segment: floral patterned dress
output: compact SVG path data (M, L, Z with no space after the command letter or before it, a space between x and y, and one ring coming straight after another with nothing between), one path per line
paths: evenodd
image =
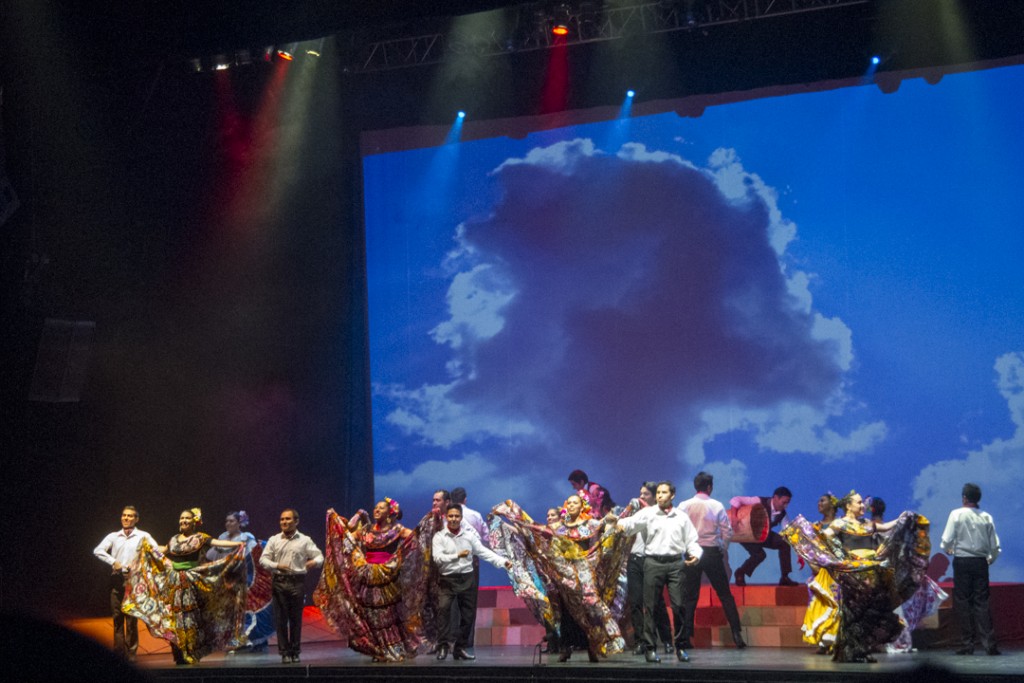
M622 651L625 645L618 623L622 616L625 602L624 568L633 539L592 518L575 524L563 524L552 532L545 527L538 525L511 500L493 508L489 517L491 547L512 561L513 567L510 571L513 589L548 630L564 638L571 637L569 619L585 633L587 647L595 654L608 655Z
M145 622L152 636L169 641L176 662L194 664L210 652L245 643L244 626L247 597L247 583L244 546L211 563L200 564L200 560L211 539L207 534L198 532L183 538L178 534L169 541L165 555L161 556L145 541L141 544L138 555L130 570L122 611Z
M313 598L331 628L348 639L349 645L355 651L372 656L375 661L400 661L412 657L430 645L424 634L423 609L427 573L415 534L405 534L405 528L398 524L380 530L372 524L363 524L350 532L345 519L330 509L327 518L327 538L324 568ZM362 511L356 516L366 518Z
M925 580L925 572L930 553L929 520L912 512L903 512L885 542L875 550L874 525L859 520L843 519L833 526L837 543L830 543L824 535L816 533L812 525L800 515L784 529L782 535L806 561L827 571L838 585L839 622L833 647L833 660L843 662L869 661L871 654L897 638L903 630L903 623L893 611L918 591Z

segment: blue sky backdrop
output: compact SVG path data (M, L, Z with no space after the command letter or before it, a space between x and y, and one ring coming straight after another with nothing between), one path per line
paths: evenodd
M521 139L499 138L365 157L364 162L376 494L401 500L413 525L437 487L466 486L471 507L483 511L509 497L537 518L568 495L567 472L582 467L624 504L646 479L673 479L681 500L692 495L692 476L702 468L716 475L715 498L769 493L783 483L795 493L791 509L813 518L819 494L855 490L886 499L891 516L911 507L932 519L934 545L965 480L983 486L982 507L995 515L1005 554L993 567L993 580L1024 581L1024 300L1024 136L1020 135L1024 66L947 75L935 86L913 78L889 95L872 85L759 99L709 108L697 119L664 114L540 131ZM770 557L753 580L777 581L777 563Z

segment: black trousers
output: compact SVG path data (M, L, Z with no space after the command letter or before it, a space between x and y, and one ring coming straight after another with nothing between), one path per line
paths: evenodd
M138 623L136 618L123 613L121 607L125 593L125 575L121 573L111 574L110 583L110 605L113 623L114 637L114 651L124 657L135 656L138 646Z
M673 645L678 648L684 646L681 627L682 622L682 591L683 563L681 555L668 557L646 556L644 563L643 588L644 607L648 613L653 614L657 601L663 601L663 592L667 586L675 629ZM655 619L644 619L644 643L645 649L652 650L657 647Z
M764 543L741 543L742 547L747 550L750 556L740 567L737 571L749 577L766 558L765 548L778 550L781 576L786 578L792 570L791 548L776 531L770 531Z
M653 617L657 634L662 642L666 644L672 644L672 634L667 607L663 598L655 601L653 615L646 613L643 596L644 556L631 554L628 559L627 566L627 596L630 618L634 633L635 640L639 643L643 641L645 619Z
M960 628L962 647L973 649L976 638L980 638L982 646L987 649L996 646L989 606L989 567L987 559L978 557L953 557L953 606Z
M301 648L302 617L304 602L304 575L274 575L272 586L272 605L277 634L278 648L280 654L290 656L299 655Z
M695 612L699 597L702 574L707 576L712 587L720 599L727 619L733 633L739 632L741 628L739 612L729 587L730 582L726 571L724 555L719 547L702 547L703 553L697 565L690 567L684 567L683 590L683 607L684 617L682 639L685 647L691 647L694 630Z
M473 626L477 603L477 590L475 589L474 572L471 571L463 574L449 575L440 575L438 582L438 645L453 643L455 648L467 648L469 643L470 631ZM452 614L453 604L457 605L459 616L459 624L454 634L452 626Z

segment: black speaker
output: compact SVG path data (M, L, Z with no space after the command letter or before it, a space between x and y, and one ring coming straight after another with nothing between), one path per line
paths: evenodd
M56 403L79 401L87 374L91 341L96 328L95 322L46 319L40 339L38 353L29 393L29 400Z

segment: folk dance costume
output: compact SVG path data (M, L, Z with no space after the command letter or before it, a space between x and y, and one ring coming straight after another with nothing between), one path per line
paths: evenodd
M914 594L924 581L930 550L927 519L912 512L904 512L896 522L887 541L875 552L874 524L844 518L833 521L834 540L818 532L800 515L783 530L782 536L805 561L826 571L839 587L838 595L830 589L838 604L838 627L833 648L833 660L841 662L872 661L871 653L897 638L903 629L903 624L893 611Z
M245 643L244 627L247 593L244 550L241 546L223 558L211 563L200 565L200 560L211 539L206 533L196 532L182 539L177 535L170 540L164 556L160 556L148 542L141 543L138 558L129 575L122 611L145 622L151 634L170 643L176 663L196 664L204 656L214 651Z
M803 641L818 647L821 654L831 652L839 626L839 586L826 568L813 566L815 573L807 582L809 601L802 627ZM819 521L810 525L814 533L826 547L834 541L821 535L827 524Z
M259 542L251 532L243 531L233 536L225 530L218 538L220 540L245 542L247 593L244 633L247 643L230 643L233 651L244 648L250 648L254 650L265 650L270 636L274 634L275 628L271 606L271 590L272 574L258 564L265 542ZM213 561L223 558L232 550L220 547L211 547L206 554L207 559ZM244 527L248 522L247 516L239 520ZM243 510L239 515L245 515Z
M354 530L348 529L348 521L330 509L327 516L326 558L321 577L313 598L331 628L348 639L349 645L355 651L372 656L375 661L400 661L413 657L433 645L425 636L423 611L428 573L416 534L396 522L385 528L376 528L365 511L360 510L353 518L362 520ZM388 501L397 510L397 503Z
M549 649L562 648L562 660L567 659L571 646L566 641L571 638L573 625L582 630L591 660L623 651L625 645L618 623L623 613L625 601L625 585L621 580L632 539L584 513L554 530L536 524L515 502L507 501L493 508L490 518L490 546L497 552L510 559L513 565L510 574L513 589L554 638L549 640Z

